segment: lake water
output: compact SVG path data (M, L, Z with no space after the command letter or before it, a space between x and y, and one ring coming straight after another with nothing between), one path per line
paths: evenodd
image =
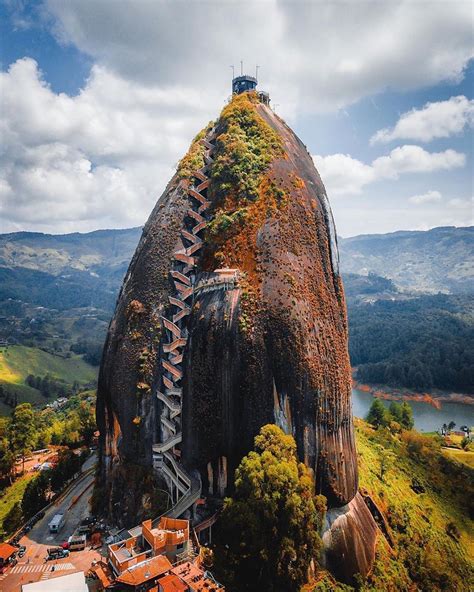
M474 405L468 405L460 403L442 403L441 409L437 409L429 404L416 401L408 401L413 410L415 424L415 428L421 432L430 432L439 430L444 423L448 424L451 420L456 423L456 429L463 425L474 426ZM361 418L365 418L374 399L373 394L355 389L352 389L352 395L353 415ZM383 400L383 402L388 408L390 401Z

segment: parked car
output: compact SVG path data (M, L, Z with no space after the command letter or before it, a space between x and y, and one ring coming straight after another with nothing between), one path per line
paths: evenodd
M19 547L18 553L18 557L21 558L25 555L26 551L26 546L23 545Z
M52 560L64 558L69 556L69 550L65 549L61 547L55 547L53 548L49 548L48 547L46 560Z

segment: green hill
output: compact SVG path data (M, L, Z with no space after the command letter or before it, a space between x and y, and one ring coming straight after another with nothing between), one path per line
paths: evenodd
M327 572L318 572L313 583L304 587L301 592L436 592L463 592L474 589L474 547L472 538L474 513L474 470L444 454L437 436L423 435L415 431L392 434L386 429L375 430L365 421L355 419L360 485L360 489L369 506L375 504L375 516L380 528L377 544L374 568L365 581L360 579L356 588L336 583Z
M16 345L0 348L0 382L4 395L0 402L0 413L10 413L9 406L5 404L5 392L13 396L17 395L19 402L46 403L48 400L39 390L28 385L25 381L29 375L40 377L48 376L52 382L64 385L65 390L70 390L75 383L81 386L89 385L97 380L97 369L85 362L81 356L73 355L66 357L51 354L37 348Z

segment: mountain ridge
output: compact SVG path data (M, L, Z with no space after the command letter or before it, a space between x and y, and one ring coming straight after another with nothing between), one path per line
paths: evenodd
M443 226L424 231L420 230L402 230L389 233L363 234L345 238L338 237L341 262L341 272L345 274L354 273L365 277L371 272L391 280L400 290L427 293L465 293L473 290L469 284L474 281L474 226L465 227ZM124 273L140 237L142 226L124 229L102 229L84 233L51 234L25 231L0 234L0 267L27 269L41 271L57 276L69 270L97 274L108 281L107 269L113 268L117 276ZM110 287L118 289L119 281L113 281Z

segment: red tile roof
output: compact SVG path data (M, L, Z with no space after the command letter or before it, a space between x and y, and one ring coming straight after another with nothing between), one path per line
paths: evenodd
M163 592L187 592L189 589L187 585L177 576L173 574L171 574L157 580L159 585L160 585Z
M130 585L135 586L156 578L161 575L164 574L172 568L170 561L164 555L160 555L139 563L129 568L120 574L116 581Z
M17 550L17 548L7 543L1 543L0 546L0 559L4 561L7 561Z

